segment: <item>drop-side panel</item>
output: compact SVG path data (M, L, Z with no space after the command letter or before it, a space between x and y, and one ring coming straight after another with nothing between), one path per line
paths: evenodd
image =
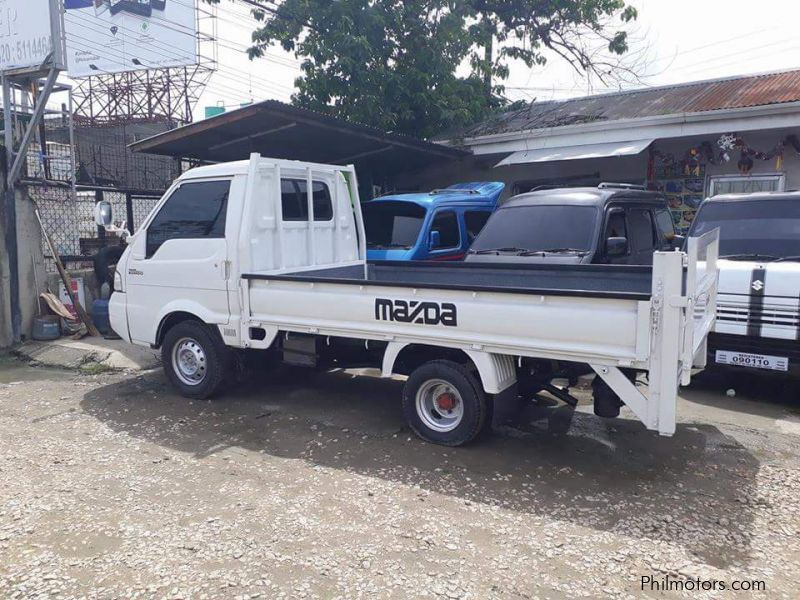
M360 338L404 341L466 347L517 355L550 357L581 361L599 361L603 364L618 364L635 360L640 301L626 299L510 293L405 288L375 284L358 285L321 282L298 282L282 280L249 279L245 282L250 291L250 322L276 326L280 329Z

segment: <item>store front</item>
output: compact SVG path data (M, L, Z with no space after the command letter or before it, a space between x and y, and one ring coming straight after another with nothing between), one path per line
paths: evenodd
M457 139L439 141L472 151L472 155L439 167L406 174L398 184L398 189L432 189L463 181L500 180L506 184L506 196L549 187L595 186L602 182L639 184L666 194L678 231L686 232L699 204L705 197L719 194L800 189L800 70L615 93L558 101L533 103L519 110L501 114L462 133Z

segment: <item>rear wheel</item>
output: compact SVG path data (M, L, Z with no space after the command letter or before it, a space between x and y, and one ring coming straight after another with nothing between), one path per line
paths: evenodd
M162 363L168 378L181 395L195 399L207 399L216 393L229 373L231 365L231 355L218 333L211 326L195 321L183 321L170 329L165 336L162 348Z
M458 446L469 442L479 435L486 425L490 410L487 398L475 376L464 366L454 362L445 360L438 360L425 363L410 374L403 391L403 413L409 425L418 436L427 441L445 446Z

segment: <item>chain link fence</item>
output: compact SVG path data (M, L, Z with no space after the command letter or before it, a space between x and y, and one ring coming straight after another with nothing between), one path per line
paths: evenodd
M56 251L68 268L89 268L92 264L92 257L102 246L119 244L119 237L110 235L106 236L104 231L98 229L94 219L95 203L101 200L111 202L114 222L125 221L127 228L132 232L141 224L159 200L159 195L137 193L99 188L80 187L74 196L69 187L45 185L27 185L28 197L38 206L44 227L54 244ZM47 272L56 271L54 259L47 245L43 242Z

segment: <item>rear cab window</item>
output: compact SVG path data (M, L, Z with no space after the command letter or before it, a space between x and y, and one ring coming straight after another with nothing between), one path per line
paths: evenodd
M281 179L281 200L283 221L309 221L307 190L307 180L295 179ZM333 217L333 211L330 191L326 183L318 181L312 181L314 221L319 222L331 221Z
M230 180L215 180L183 183L171 194L148 226L146 236L146 258L151 258L165 242L172 239L205 239L224 238L228 197L230 188Z

